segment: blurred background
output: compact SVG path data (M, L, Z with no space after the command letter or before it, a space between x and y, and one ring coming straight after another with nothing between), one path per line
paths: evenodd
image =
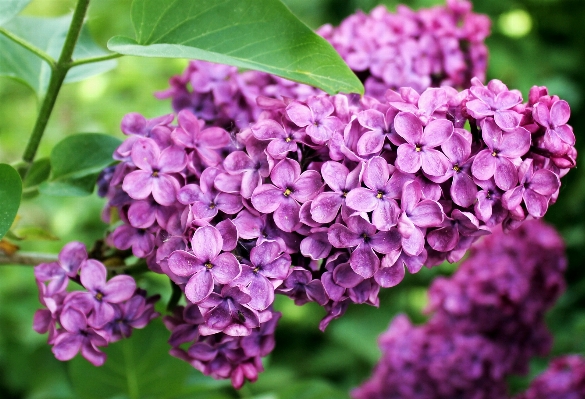
M157 370L159 394L151 397L244 398L344 398L351 387L355 387L368 377L379 356L376 339L397 313L405 312L416 322L423 322L427 286L436 275L452 273L456 266L446 265L409 276L397 287L381 291L380 309L364 306L352 306L344 317L331 323L325 334L318 331L318 322L325 313L317 306L296 307L288 298L279 298L276 307L284 313L277 332L277 347L265 363L266 370L255 384L248 384L238 393L226 383L210 380L180 361L166 356L168 335L159 323L145 332L135 331L136 338L123 349L108 347L110 373L125 374L115 366L129 350L157 353L145 359L138 373L149 367ZM525 99L531 85L547 86L550 92L568 101L572 110L571 124L576 132L578 150L583 151L585 140L580 139L585 128L585 119L579 119L585 105L585 31L582 25L585 20L585 0L474 0L474 11L487 14L492 20L492 35L486 40L490 51L488 78L499 78L511 88L521 89ZM79 357L66 364L55 360L44 337L31 329L33 314L39 306L32 267L0 265L0 398L127 398L141 398L149 395L117 388L125 383L113 381ZM150 59L123 57L118 60L118 67L107 73L63 87L37 157L48 156L52 147L65 136L82 132L106 133L123 138L118 126L124 114L137 111L150 118L171 112L169 101L155 100L153 92L166 89L169 76L181 73L187 64L186 60ZM582 171L583 158L578 160L579 167L563 178L559 201L549 209L546 219L555 226L566 240L569 259L568 290L548 316L548 324L556 339L551 356L568 353L585 354L585 273L581 251L585 248L585 175ZM53 236L53 240L28 240L19 243L21 250L57 253L65 243L76 239L90 245L105 234L106 225L99 219L104 200L94 197L61 198L41 196L23 202L19 214L18 227L39 227ZM34 93L23 84L0 77L0 162L9 163L19 160L33 126L38 104ZM293 12L310 27L316 28L325 23L338 24L343 18L359 9L369 11L380 2L372 0L284 0ZM109 38L117 34L134 35L129 19L131 0L99 0L91 3L88 24L95 41L104 47ZM23 14L43 16L63 15L73 10L74 0L33 0ZM523 389L533 376L545 369L548 359L534 359L529 375L511 378L510 385L513 392ZM164 278L149 276L138 284L168 299L171 290ZM165 388L171 374L185 375L189 384L184 391L170 396ZM436 0L403 0L404 4L416 9L443 3ZM381 2L392 11L399 1L389 0Z

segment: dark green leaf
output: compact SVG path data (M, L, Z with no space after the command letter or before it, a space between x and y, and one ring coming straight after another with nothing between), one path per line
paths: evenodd
M24 9L28 4L32 0L0 0L0 25L1 25L9 21Z
M23 188L26 192L26 190L37 186L48 179L50 174L50 167L51 169L49 158L42 158L35 161L26 175L23 184Z
M50 66L36 55L0 34L0 76L7 76L23 82L32 88L39 97L43 96L47 88L51 73ZM71 20L71 16L53 18L16 17L4 26L13 33L44 51L56 59L60 54ZM116 66L116 60L102 62L83 65L73 68L68 72L65 82L74 82L110 70ZM103 55L108 53L93 42L88 30L84 27L81 33L73 55L74 60L83 58Z
M0 199L1 203L0 210L0 238L2 238L10 228L16 216L20 204L22 192L22 181L17 171L9 165L5 164L0 164Z
M121 142L119 139L108 135L96 133L85 133L67 137L56 145L53 149L50 156L51 170L51 177L49 181L40 185L40 191L45 194L60 196L81 196L91 194L99 174L104 168L113 162L112 155Z
M318 87L330 93L341 92L363 93L363 86L328 42L313 32L299 20L279 0L134 0L132 7L132 19L136 34L136 40L120 36L109 39L108 48L122 54L152 57L187 58L198 59L268 72L286 78Z
M73 387L78 397L88 399L106 399L116 397L121 397L146 399L150 398L155 399L177 398L191 393L192 398L205 396L198 394L209 393L219 393L217 389L230 383L226 381L217 381L202 375L187 363L172 357L168 354L169 346L166 342L170 334L162 325L159 320L155 320L146 329L134 331L132 337L112 344L104 350L108 357L106 363L97 369L79 355L69 363L69 370Z

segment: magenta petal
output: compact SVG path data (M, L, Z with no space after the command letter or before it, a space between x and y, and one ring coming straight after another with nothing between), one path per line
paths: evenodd
M369 109L364 111L359 112L358 116L358 120L361 125L365 127L373 130L375 129L379 129L385 125L384 117L383 113L377 110L373 109Z
M86 315L76 308L68 307L62 313L59 318L60 323L65 330L72 333L76 333L87 328L87 322Z
M256 274L249 285L247 287L246 292L248 292L252 299L246 304L251 308L258 311L262 311L269 307L274 301L274 290L273 286L267 278L260 274Z
M421 168L422 164L422 155L420 151L416 151L416 149L414 145L406 143L399 146L397 150L397 158L395 163L397 168L406 173L415 173Z
M365 244L360 244L352 253L350 257L350 265L355 272L361 276L365 278L371 278L378 269L380 264L380 260L369 245Z
M529 189L524 192L524 200L529 214L535 218L539 218L543 217L547 210L548 206L548 198Z
M209 226L204 226L196 230L191 240L192 250L196 258L203 262L211 261L219 254L223 246L223 240L219 231L215 227Z
M88 259L83 263L81 268L80 279L83 286L89 291L94 293L101 289L105 286L106 282L106 269L104 265L98 261L93 259Z
M155 141L146 138L135 142L132 148L131 155L132 160L135 165L139 168L147 172L153 172L153 166L158 166L159 158L160 154L160 150L158 146Z
M384 143L385 137L380 131L374 130L376 131L368 131L363 134L359 139L357 143L357 153L362 156L373 154L378 154L382 150Z
M95 366L98 367L104 364L106 360L106 354L98 350L94 347L92 343L86 340L83 343L81 347L81 353L83 357Z
M295 230L300 222L300 205L293 199L283 200L278 208L274 213L274 221L277 226L282 230L286 232L291 232Z
M505 158L499 157L497 163L497 167L494 175L494 179L496 184L500 189L504 190L508 190L515 186L518 181L518 172L516 168L512 162Z
M253 195L252 193L251 201L254 208L263 213L271 213L275 211L286 198L283 194L283 190L269 184L265 184L255 189Z
M136 288L136 283L134 279L130 276L126 275L118 275L109 280L104 287L102 291L104 295L104 300L111 303L119 303L130 299L133 295Z
M300 165L296 161L286 158L275 165L270 175L272 182L278 187L283 189L288 188L287 186L292 184L299 178L301 171Z
M249 169L253 169L255 165L251 158L245 152L241 151L234 151L228 155L225 159L223 163L225 169L228 173L233 174L241 173L245 170Z
M247 199L251 198L255 189L261 185L262 179L259 173L255 171L247 171L242 174L241 186L240 191L241 196Z
M69 276L75 276L77 273L83 261L87 259L87 252L85 244L78 242L70 242L63 247L58 256L59 263L62 268L66 271Z
M176 179L168 175L161 174L157 177L152 179L152 193L153 197L157 203L167 206L171 205L175 202L177 193L179 190L180 186Z
M397 229L393 229L389 231L382 231L377 233L371 238L369 243L376 252L384 254L388 254L399 249L401 245L401 240L402 238Z
M345 292L345 288L341 287L334 282L331 272L325 272L321 277L321 281L324 289L328 297L333 301L339 301L343 299L343 295Z
M299 202L303 203L313 198L320 192L323 186L319 172L311 170L309 170L302 173L299 177L294 183L292 187L292 192L290 196Z
M373 210L372 215L372 224L378 229L383 231L387 231L396 225L398 217L400 213L400 209L396 201L391 199L378 200L378 206Z
M333 272L333 279L335 283L342 287L347 288L352 288L356 286L362 282L364 278L358 274L354 272L349 263L342 263L335 268Z
M480 100L473 100L467 102L465 106L466 106L467 110L471 116L477 119L481 119L494 114L494 111L486 104Z
M459 240L459 234L456 228L452 226L449 226L438 229L432 231L427 234L427 241L431 247L437 251L443 252L447 252L455 248Z
M329 223L335 219L343 202L343 198L340 194L333 192L326 192L318 195L311 203L311 215L314 220L319 223Z
M433 149L426 149L422 152L421 161L421 165L424 172L431 176L441 176L445 175L450 165L449 161L445 155L441 152L437 150Z
M557 127L563 125L567 123L570 117L570 108L568 103L564 100L559 100L553 104L550 110L550 114L551 124Z
M284 129L280 124L275 121L271 119L266 119L256 123L252 128L252 132L255 137L260 140L268 140L281 138L283 139L286 137L286 133Z
M505 156L509 158L515 158L520 157L524 155L529 151L531 142L531 135L529 131L524 128L520 127L510 132L505 132L503 133L501 142L498 148L500 149L500 154Z
M514 111L508 110L503 110L495 112L494 116L494 120L497 125L502 129L506 131L514 130L519 127L522 117L521 115Z
M411 233L409 237L404 237L403 235L402 242L402 246L405 253L412 256L417 256L423 251L424 247L424 237L422 233L419 229L415 227L415 228L411 230Z
M286 112L291 121L295 123L298 126L303 127L308 125L311 123L312 113L310 109L306 106L298 102L291 102L286 108Z
M222 236L223 242L222 250L227 252L235 249L237 245L238 237L238 232L236 227L234 223L229 218L218 223L216 227Z
M132 226L136 228L140 228L144 229L149 227L155 222L156 218L156 213L151 205L149 201L134 201L130 206L128 210L128 220Z
M237 278L241 271L241 266L233 254L229 253L223 253L218 255L213 262L213 266L211 269L211 273L216 281L221 284L228 284L232 282L236 278Z
M453 123L451 121L443 119L432 120L425 128L421 142L412 144L421 144L427 147L436 147L445 143L446 143L453 133L454 129Z
M201 268L199 272L193 275L189 280L185 287L185 294L189 301L196 304L206 299L213 290L213 278L211 274L207 269Z
M555 128L554 131L560 138L562 141L572 146L575 144L575 137L574 133L572 129L569 125L563 125ZM546 140L546 136L545 134L545 138Z
M349 174L349 171L346 166L338 162L331 161L327 161L322 165L321 169L321 173L325 182L333 191L340 192L346 188L346 181Z
M389 266L384 264L384 259L382 265L375 274L374 277L375 281L382 287L386 288L393 287L399 284L403 279L405 275L405 269L402 261L400 260Z
M189 277L202 267L204 261L198 259L194 256L188 252L179 250L174 252L169 256L168 261L168 265L171 271L175 274L179 276L185 277Z
M369 212L375 209L378 205L378 200L374 191L361 187L359 187L352 190L347 194L346 201L347 206L358 211Z
M373 190L377 189L382 186L388 181L390 177L390 173L389 166L386 160L382 157L376 156L369 160L364 171L363 180L367 187Z
M495 173L496 169L496 160L489 150L483 150L478 153L474 159L472 166L472 173L474 177L480 180L487 180L491 178Z
M300 246L300 250L303 256L308 257L314 260L324 259L328 256L331 250L332 246L329 242L327 236L327 232L322 232L318 233L314 233L306 237L301 241Z
M555 193L558 189L560 185L559 176L552 172L548 170L544 169L540 169L535 172L530 180L529 189L539 194L546 196L550 196Z
M439 226L443 222L444 216L443 210L441 205L437 202L430 200L423 200L416 205L409 215L409 219L417 226L425 228Z
M298 147L296 141L288 141L280 139L275 139L270 142L267 147L266 150L269 155L276 159L281 159L285 157L287 153L292 151L296 151Z
M177 173L182 171L185 167L187 163L188 159L186 154L184 150L177 146L171 146L166 148L161 152L159 162L160 171L164 173Z
M94 307L94 309L88 319L88 324L93 327L99 329L101 328L114 319L115 315L115 311L111 304L107 302L98 302Z
M74 334L65 332L59 335L56 339L52 351L57 359L61 361L66 361L72 359L79 352L84 338L78 334Z
M525 190L522 186L518 186L513 189L508 191L503 194L502 199L502 205L507 209L512 210L519 206L522 202L523 196Z
M144 199L148 197L152 191L153 182L152 173L150 172L139 170L135 170L137 171L130 172L124 179L122 187L124 191L126 191L131 198L139 200Z
M235 214L239 212L243 207L241 197L238 195L223 193L221 193L216 196L215 204L219 210L227 214Z
M475 202L478 190L476 185L473 181L467 174L463 173L456 173L453 177L453 181L450 189L450 193L454 203L460 206L465 207L469 207Z
M441 146L441 148L444 154L448 157L451 162L455 164L459 164L465 162L469 158L471 151L471 143L464 138L461 134L455 133Z
M421 121L414 114L406 112L400 112L395 118L394 123L394 127L397 133L406 140L409 144L417 144L421 141L423 134L423 126Z
M355 233L347 228L346 226L337 223L332 225L329 229L328 234L328 240L334 247L339 248L349 248L354 247L358 245L363 241L363 237Z

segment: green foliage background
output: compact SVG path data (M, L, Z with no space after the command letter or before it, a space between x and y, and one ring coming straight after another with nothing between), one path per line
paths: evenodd
M0 265L0 397L5 398L141 398L145 397L194 398L341 398L368 376L379 355L375 338L398 312L407 312L416 322L422 322L428 284L436 274L450 274L456 267L443 266L408 277L397 288L382 290L380 309L363 306L353 306L342 319L333 322L324 335L316 328L324 312L317 306L296 307L287 298L280 298L276 305L284 314L277 332L277 348L265 364L267 369L255 384L248 384L238 393L225 384L205 378L182 362L169 358L161 369L155 354L168 351L166 332L159 324L136 333L130 344L116 343L107 350L116 376L99 374L82 359L77 358L68 364L54 360L45 338L31 329L33 313L39 306L32 268ZM488 14L493 20L492 36L487 40L490 51L489 78L497 78L526 94L531 85L544 85L570 103L578 150L584 151L585 119L580 117L585 106L585 32L582 25L585 20L585 2L581 0L474 0L474 11ZM102 132L121 138L119 124L124 114L135 111L151 117L171 112L169 102L156 100L151 93L167 88L167 78L184 70L187 60L153 59L122 57L116 69L82 82L64 85L37 157L46 157L58 141L76 132ZM548 211L547 220L555 225L566 240L569 258L568 290L547 318L555 339L552 356L567 353L585 353L585 277L583 249L585 245L585 174L582 170L584 159L579 159L579 167L564 178L559 201ZM78 240L90 244L104 235L106 227L99 218L103 201L95 196L70 198L40 196L22 203L18 227L39 226L60 239L56 241L24 241L19 244L24 251L57 252L67 241ZM20 158L33 125L38 105L34 93L22 85L7 79L0 79L0 162L11 163ZM94 38L102 47L112 35L133 35L130 19L130 0L95 0L90 7L88 24ZM368 11L378 3L374 0L285 0L292 11L313 29L327 22L335 24L358 8ZM57 16L72 11L74 0L35 0L24 10L27 15ZM511 390L516 391L525 387L530 379L545 368L549 359L534 359L529 376L511 378ZM139 284L168 298L170 291L163 277L147 276ZM403 0L408 5L417 8L440 4L437 0ZM135 362L137 372L128 377L128 366ZM398 1L386 0L384 4L394 10ZM165 371L183 378L164 378ZM150 351L154 353L149 360L140 356ZM522 26L531 28L522 36ZM155 372L159 378L148 384Z

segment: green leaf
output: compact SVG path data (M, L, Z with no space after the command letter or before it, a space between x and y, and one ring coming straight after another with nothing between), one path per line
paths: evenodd
M150 57L189 58L203 60L263 71L320 88L329 93L342 92L364 93L363 85L328 42L316 34L299 20L279 0L134 0L132 7L132 20L136 34L136 39L119 36L113 37L108 43L108 49L123 54Z
M1 25L9 21L23 10L28 4L32 0L0 0L0 25Z
M52 241L58 240L60 239L49 232L39 227L30 226L26 227L17 228L12 230L13 236L18 240L29 240Z
M0 164L0 238L4 236L10 228L16 216L20 204L22 191L22 181L17 171L9 165L5 164Z
M107 166L113 162L112 155L116 148L121 144L121 140L112 136L96 133L84 133L67 137L56 145L51 152L50 159L52 175L49 181L40 185L39 190L45 194L59 196L80 196L92 194L99 173Z
M0 34L0 76L6 76L20 81L32 88L40 98L47 90L51 72L50 66L43 60L25 48ZM71 15L54 18L16 17L6 24L6 29L44 51L56 59L59 57L71 20ZM116 59L102 62L81 65L70 70L65 80L66 83L82 80L91 76L108 71L116 66ZM83 27L73 55L73 60L109 54L94 43L86 27Z
M157 399L177 398L183 396L193 398L205 397L204 393L220 393L219 388L228 386L230 381L216 381L209 377L204 376L187 363L168 355L169 346L167 342L170 333L164 328L159 320L154 320L148 327L142 330L133 330L132 337L112 344L103 350L107 353L107 361L102 367L94 367L79 355L69 363L69 371L74 391L79 398L92 399L124 398Z
M50 172L50 162L49 158L42 158L35 161L26 175L23 182L23 198L31 198L38 195L38 186L49 178Z

